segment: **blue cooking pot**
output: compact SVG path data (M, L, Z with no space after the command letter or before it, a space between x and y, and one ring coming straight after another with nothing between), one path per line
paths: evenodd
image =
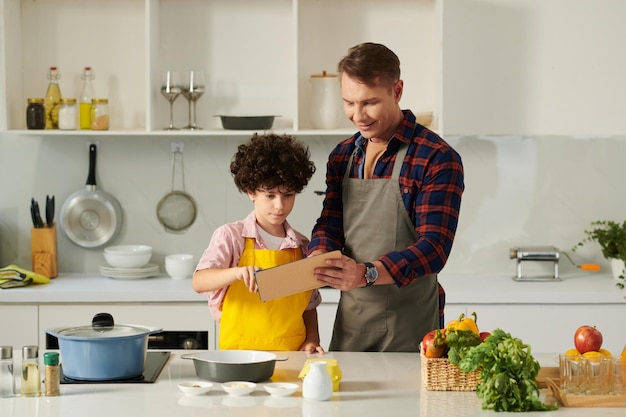
M47 329L46 333L58 338L59 346L62 362L63 373L66 377L79 380L117 380L134 378L142 375L144 370L149 335L162 332L161 328L133 325L115 324L112 316L107 313L99 313L94 316L91 325L67 328Z

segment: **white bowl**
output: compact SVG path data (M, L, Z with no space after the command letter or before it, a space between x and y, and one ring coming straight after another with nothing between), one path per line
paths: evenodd
M268 383L264 385L265 390L273 396L280 397L285 397L290 396L296 392L298 388L298 384L285 382L277 382L273 383Z
M169 276L173 279L183 279L191 277L196 266L193 255L189 254L173 254L165 257L165 269Z
M222 388L230 395L241 396L248 395L255 390L256 384L252 382L244 381L229 381L231 382L226 382L222 384Z
M103 252L105 259L112 267L121 268L139 268L145 266L149 262L152 255L152 247L145 245L121 245L119 246L112 246L105 248Z
M178 384L178 388L187 395L193 395L193 396L205 394L210 391L213 386L213 384L209 382L201 381L186 381Z

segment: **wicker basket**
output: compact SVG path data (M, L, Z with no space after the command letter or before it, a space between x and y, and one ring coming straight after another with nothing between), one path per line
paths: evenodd
M420 353L421 361L421 375L422 383L427 391L474 391L479 381L480 369L469 373L464 373L456 365L452 365L448 358L426 358L422 352Z

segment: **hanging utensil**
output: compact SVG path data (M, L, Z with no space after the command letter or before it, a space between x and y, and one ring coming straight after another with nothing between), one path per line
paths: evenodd
M156 211L158 220L164 227L166 231L173 233L184 233L195 221L197 213L197 206L194 198L185 191L184 166L182 149L184 142L171 144L172 153L171 162L171 191L160 199ZM180 167L182 183L182 190L175 190L175 183L176 167L178 158L180 161Z
M66 235L73 243L85 248L95 248L103 246L115 238L120 230L122 222L122 210L120 204L112 195L97 189L96 178L96 162L98 144L89 142L89 170L85 189L76 191L66 199L61 209L61 225Z

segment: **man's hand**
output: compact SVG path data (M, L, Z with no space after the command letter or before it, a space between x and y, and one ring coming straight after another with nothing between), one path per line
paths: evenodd
M325 263L327 267L316 268L314 272L316 278L324 284L343 291L348 291L355 288L365 286L365 266L362 264L357 264L355 260L342 254L341 259L327 259Z

